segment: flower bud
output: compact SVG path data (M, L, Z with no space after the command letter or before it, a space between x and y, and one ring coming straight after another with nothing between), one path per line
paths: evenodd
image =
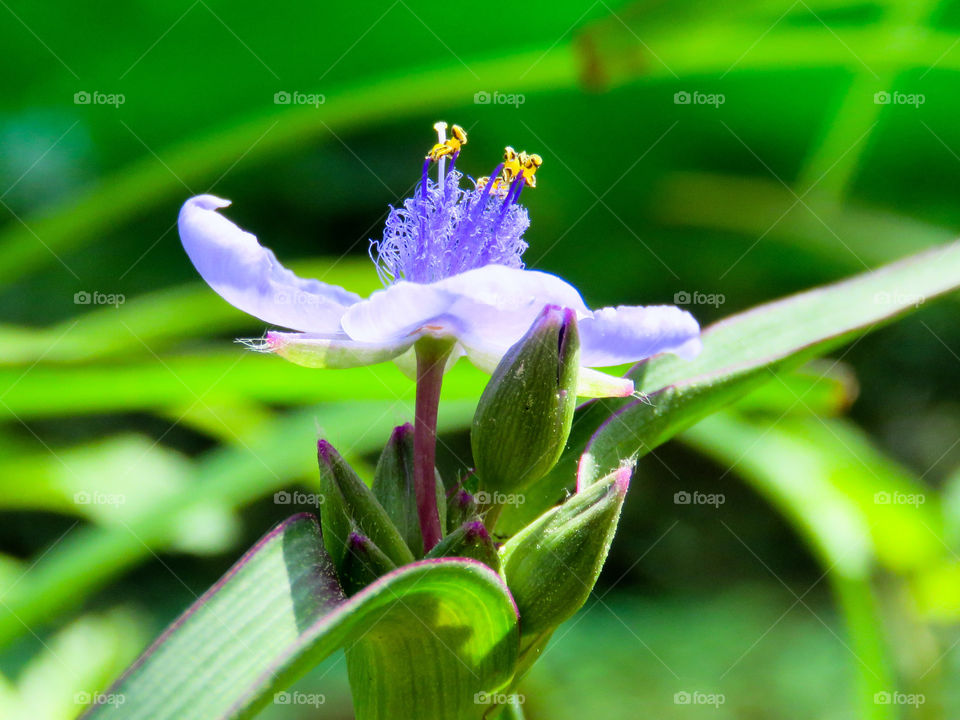
M576 403L576 391L579 373L579 339L574 311L547 305L521 340L508 350L494 372L479 401L471 433L473 455L482 489L508 492L522 488L543 476L556 464L569 436Z
M630 469L624 467L578 492L561 505L550 510L518 533L501 548L502 572L520 610L521 631L525 637L556 627L569 618L584 604L598 578L614 535L631 474Z
M320 472L321 490L325 499L321 507L321 524L325 546L338 570L342 567L348 551L350 532L356 532L368 537L396 567L415 561L413 555L388 515L373 493L326 439L318 441L318 457Z
M495 546L492 539L483 523L477 519L465 523L450 533L442 540L427 554L427 558L452 557L464 557L474 559L484 563L496 571L500 569L500 560Z
M447 524L448 532L452 532L458 528L464 523L471 520L477 519L478 513L478 504L474 496L461 488L454 491L447 501L446 511L447 515Z
M346 541L346 551L342 565L338 574L344 592L349 596L354 594L388 572L396 568L395 564L366 536L356 531L351 531L348 535Z
M373 493L416 558L423 557L423 542L417 507L413 470L414 466L414 427L408 423L395 428L378 461L372 486ZM446 528L446 491L441 478L437 472L437 502L441 528Z
M409 423L395 428L377 463L372 486L373 493L395 525L413 554L419 557L423 551L423 543L419 522L413 477L413 426Z

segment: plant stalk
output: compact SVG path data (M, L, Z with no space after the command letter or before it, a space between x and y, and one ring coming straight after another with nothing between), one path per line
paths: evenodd
M418 514L425 552L429 552L442 538L437 504L435 466L436 452L436 432L440 394L445 365L451 349L450 344L425 337L416 343L417 369L417 381L414 432L414 480Z

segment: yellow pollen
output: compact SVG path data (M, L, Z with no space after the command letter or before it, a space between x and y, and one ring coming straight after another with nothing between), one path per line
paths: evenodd
M459 152L463 145L467 144L467 132L460 126L455 124L450 127L451 133L451 137L446 137L446 131L448 127L447 123L443 122L438 122L433 126L437 130L438 138L438 142L431 148L426 157L435 162L444 157L451 156Z

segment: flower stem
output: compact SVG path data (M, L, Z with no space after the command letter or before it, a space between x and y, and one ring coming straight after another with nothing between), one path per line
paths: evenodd
M436 431L440 393L444 369L450 350L450 344L427 338L416 342L417 370L417 381L414 434L414 478L418 515L424 546L424 552L428 552L438 543L442 536L437 505L435 468L436 446Z

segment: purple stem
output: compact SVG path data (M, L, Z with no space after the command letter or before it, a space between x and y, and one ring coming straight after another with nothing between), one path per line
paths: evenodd
M416 344L417 366L417 380L414 433L414 480L419 520L425 552L429 552L442 538L436 496L435 458L436 454L436 432L441 385L449 349L425 339Z

